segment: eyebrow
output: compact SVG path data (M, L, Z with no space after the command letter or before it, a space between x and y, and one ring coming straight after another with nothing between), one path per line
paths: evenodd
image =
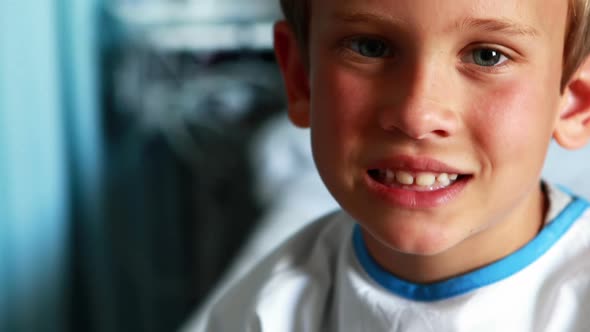
M344 12L336 12L331 16L336 20L349 23L367 23L374 22L390 24L398 24L404 21L397 18L389 16L369 13L359 12L354 12L350 13Z
M491 33L496 32L501 33L531 37L539 37L539 31L533 27L515 22L507 19L493 19L468 17L459 21L454 24L444 32L449 32L453 30L461 31L472 30L476 29ZM397 25L403 24L404 20L390 16L378 14L359 12L348 13L344 12L335 12L332 17L339 21L349 23L367 23L374 22L382 24Z
M499 19L466 18L457 23L454 28L458 30L467 30L476 29L488 32L496 32L514 35L518 35L532 37L540 36L538 30L530 26L517 23L509 20Z

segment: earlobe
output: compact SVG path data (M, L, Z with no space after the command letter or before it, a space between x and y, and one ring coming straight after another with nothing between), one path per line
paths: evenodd
M286 89L288 102L288 112L290 120L297 126L302 127L310 127L310 92L307 71L303 61L296 37L287 22L282 21L275 24L274 31L274 45L276 57L282 73Z
M590 139L590 58L587 58L581 65L575 73L565 88L562 101L562 105L560 109L560 115L553 135L558 144L567 149L577 149L582 147L587 144Z

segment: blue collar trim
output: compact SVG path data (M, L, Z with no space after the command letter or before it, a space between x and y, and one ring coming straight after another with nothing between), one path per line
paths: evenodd
M408 299L426 302L443 300L458 296L502 280L515 274L534 262L553 246L567 231L590 205L587 201L575 197L574 200L528 244L514 253L492 264L477 270L445 281L429 284L417 284L402 280L381 268L369 254L362 236L361 227L357 224L354 229L353 238L354 249L358 260L366 272L380 285L393 293Z

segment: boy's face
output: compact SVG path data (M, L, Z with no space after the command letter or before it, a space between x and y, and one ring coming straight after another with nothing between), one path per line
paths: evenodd
M309 58L309 102L298 108L299 124L311 126L314 157L325 184L342 206L364 226L367 241L405 253L433 256L473 238L482 238L500 224L516 226L540 222L531 217L542 207L539 179L548 145L558 119L561 102L560 88L567 10L567 0L323 0L312 1ZM488 239L481 242L502 245L503 238Z

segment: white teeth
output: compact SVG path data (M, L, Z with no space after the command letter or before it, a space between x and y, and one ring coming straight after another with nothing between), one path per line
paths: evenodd
M449 175L445 173L443 173L439 175L436 180L437 180L437 182L444 186L448 186L451 182Z
M416 184L419 186L428 187L433 186L436 181L436 175L431 173L421 173L417 176L416 180Z
M401 171L399 171L395 173L395 177L398 182L405 185L411 185L414 183L414 179L413 175L407 172Z
M394 171L390 169L379 170L379 176L386 184L392 184L396 182L400 184L409 186L414 185L422 187L434 187L432 186L447 187L459 178L459 174L437 173L424 172L420 173L412 173L405 171Z

